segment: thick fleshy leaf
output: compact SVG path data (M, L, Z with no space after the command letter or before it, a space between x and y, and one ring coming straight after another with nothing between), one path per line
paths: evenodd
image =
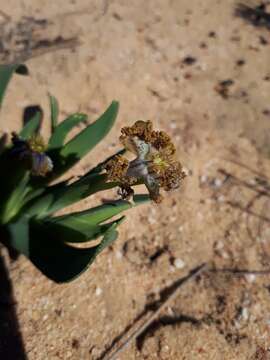
M61 151L61 157L67 158L74 155L80 159L85 155L96 145L105 137L110 130L113 125L117 115L119 106L118 102L114 101L104 113L94 123L90 125L71 140L67 143Z
M51 237L57 238L60 242L60 240L67 243L82 243L91 241L96 239L101 236L103 236L108 229L115 223L119 224L123 221L125 217L123 216L118 219L108 223L103 224L91 225L90 222L88 226L86 223L81 226L77 224L74 225L69 223L65 224L61 224L61 222L53 222L49 220L47 221L42 221L43 226L42 232L48 234L48 238L53 238Z
M116 227L122 222L123 217L110 223L100 225L100 234L90 231L94 229L94 225L131 207L134 205L126 201L119 201L109 204L105 204L99 207L80 213L71 214L71 223L68 215L53 219L39 220L31 219L25 216L20 218L17 222L6 225L8 243L15 249L29 258L38 269L45 275L57 283L71 281L87 269L97 256L104 248L112 243L117 237ZM89 236L89 240L96 238L101 234L105 235L98 245L88 248L80 248L74 247L66 243L66 241L71 242L85 241L84 236ZM138 205L150 199L147 195L138 195L134 197L134 204ZM52 228L55 224L62 227Z
M51 150L60 149L64 144L66 137L71 130L80 123L86 121L87 119L87 115L79 113L77 113L70 116L66 119L64 120L55 128L49 141L48 150L51 151Z
M58 283L68 282L75 279L91 265L99 253L115 241L118 235L117 231L115 230L116 226L114 224L105 234L99 245L91 248L78 248L71 246L59 241L47 243L46 239L38 238L34 241L30 240L30 259L39 270L50 279Z
M19 74L25 74L27 73L19 70L26 69L27 69L25 65L15 64L11 64L13 65L0 65L0 108L9 82L14 72L16 72L17 69Z
M75 230L82 231L88 228L88 227L95 226L130 208L144 203L150 199L147 195L135 195L132 203L128 201L124 200L119 200L106 203L96 207L83 211L60 216L51 219L50 222L56 224L60 224L63 226L70 227Z
M75 232L79 232L82 236L75 236L75 233L73 237L75 242L80 242L85 241L106 228L108 224L104 224L104 222L132 207L140 205L148 201L149 197L146 195L135 195L132 203L127 201L122 200L114 201L110 203L106 203L91 209L85 211L72 213L66 215L50 218L44 221L48 230L52 233L64 235L64 228L66 234L70 228L70 233ZM63 236L64 241L71 241L66 239L67 237Z
M48 238L46 233L42 232L39 224L32 221L29 222L26 218L21 218L19 222L14 224L10 224L7 229L9 240L9 244L18 251L26 255L39 270L50 279L58 283L70 281L77 277L90 266L100 252L109 245L116 239L118 234L116 228L120 222L114 222L105 233L103 238L98 245L90 248L78 248L71 246L56 238Z
M29 120L25 126L24 126L19 135L21 136L19 137L25 140L29 139L37 130L40 126L41 118L41 112L38 111L33 117L33 118Z
M29 218L25 217L21 217L18 222L8 224L6 227L7 231L7 239L6 239L8 244L20 253L24 254L25 256L29 257L29 239L30 241L29 234Z
M64 145L61 149L49 152L49 155L52 159L55 165L55 169L53 173L54 178L58 177L74 165L80 160L100 142L107 134L109 132L115 121L118 111L119 104L115 101L113 101L107 110L93 123L89 125L77 135Z
M54 96L50 95L49 96L50 103L51 117L51 132L53 133L55 129L57 126L58 117L59 113L59 108L57 99Z
M12 173L13 176L9 183L9 188L6 187L6 191L2 193L0 198L4 197L0 206L0 223L4 224L11 220L15 216L17 215L23 205L23 200L29 190L28 185L29 180L30 176L29 171L27 171L18 167L17 170L19 171ZM1 186L1 180L0 183Z
M81 180L81 179L69 185L61 186L55 186L47 188L44 194L34 200L34 201L27 204L24 210L30 216L35 216L39 218L45 217L68 206L77 202L89 196L94 193L115 187L118 184L112 183L105 183L106 176L103 174L95 174Z
M52 185L48 188L44 187L44 183L39 181L41 179L34 179L32 178L30 183L29 186L31 190L27 194L24 199L24 205L27 206L26 204L32 200L36 198L38 198L45 193L47 194L46 190L50 189L50 191L62 188L62 187L67 186L67 185L69 181L67 180L62 181L54 185Z

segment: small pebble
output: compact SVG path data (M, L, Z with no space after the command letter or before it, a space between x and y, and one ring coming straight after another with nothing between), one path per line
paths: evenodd
M249 317L248 307L247 309L246 307L242 309L242 319L245 321L247 321Z
M175 313L172 308L173 307L168 307L168 315L170 316L174 316L175 314Z
M185 175L188 176L192 175L192 170L189 169L185 167L184 166L182 170Z
M256 279L256 275L254 274L248 274L244 277L246 277L246 279L249 283L253 283Z
M96 296L100 296L102 293L102 289L98 287L97 286L95 293Z
M177 269L181 269L185 267L185 263L182 259L178 258L174 260L174 265Z
M177 125L175 122L171 122L170 124L170 128L173 129L174 129L178 126Z
M201 175L200 180L200 181L202 184L206 183L208 179L207 175Z
M218 241L216 245L216 249L219 250L223 249L224 247L224 243L222 241Z
M220 195L219 197L218 195L217 201L220 202L224 202L225 200L225 196L224 195Z
M228 259L229 259L230 256L229 255L225 250L224 252L222 252L221 256L223 257L221 258Z
M222 185L222 180L218 178L215 178L214 182L214 186L217 188L221 187Z
M121 260L123 257L123 253L120 251L116 251L115 255L118 260Z
M154 224L158 221L154 218L155 217L149 216L148 219L149 224L153 225Z

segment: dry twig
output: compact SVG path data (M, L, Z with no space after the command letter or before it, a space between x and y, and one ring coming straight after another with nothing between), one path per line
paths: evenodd
M119 344L117 348L110 354L99 359L101 360L115 360L119 353L126 349L128 345L132 342L132 340L136 339L159 317L162 312L172 301L176 299L179 294L180 290L182 286L196 277L203 272L206 268L206 263L201 264L201 265L190 271L191 272L178 282L178 286L174 290L161 304L156 311L153 312L145 322L131 333L122 344Z

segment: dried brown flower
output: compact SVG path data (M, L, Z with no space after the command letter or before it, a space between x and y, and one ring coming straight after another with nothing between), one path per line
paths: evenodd
M165 192L179 187L181 181L186 175L183 170L181 163L175 159L175 147L168 134L162 131L154 131L153 126L151 121L139 121L136 122L132 127L122 127L120 139L126 149L130 151L136 155L135 160L129 161L122 156L117 156L108 162L105 166L107 173L108 180L113 181L119 181L126 193L130 196L131 192L130 186L137 181L142 181L146 186L152 200L159 203L163 200L160 194L160 188L164 188Z

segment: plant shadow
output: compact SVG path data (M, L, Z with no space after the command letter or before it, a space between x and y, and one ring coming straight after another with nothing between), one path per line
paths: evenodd
M181 315L175 316L163 316L159 319L158 319L151 324L145 330L136 340L136 345L138 350L141 351L143 347L145 341L148 336L154 336L155 332L159 330L161 328L167 326L171 326L178 325L184 323L188 323L197 327L201 325L202 321L202 320L194 318L194 317L182 314Z
M24 108L23 119L22 123L23 122L22 126L28 125L26 124L38 114L36 113L40 113L41 115L41 120L38 128L36 132L37 134L40 130L42 125L43 117L43 112L42 108L38 105L32 105Z
M16 312L16 301L13 292L13 288L4 259L0 252L0 359L11 360L28 360L26 355L18 320Z

